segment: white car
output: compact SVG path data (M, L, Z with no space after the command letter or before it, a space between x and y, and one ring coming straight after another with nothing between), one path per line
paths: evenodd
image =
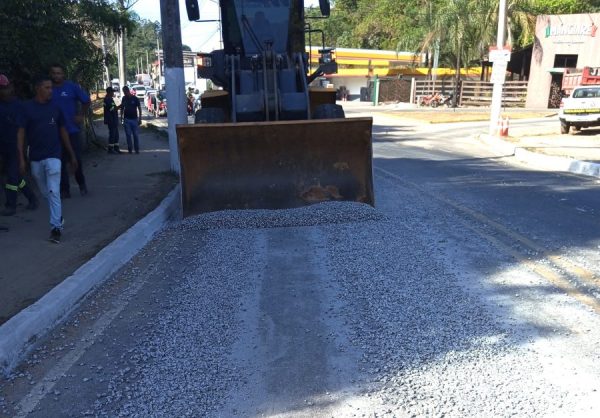
M583 127L600 126L600 85L582 85L575 87L569 96L561 101L559 112L559 118L561 125L561 134L568 134L572 125L577 132Z
M136 95L139 99L143 99L145 96L147 89L147 87L145 86L140 85L136 85L131 87L132 93Z

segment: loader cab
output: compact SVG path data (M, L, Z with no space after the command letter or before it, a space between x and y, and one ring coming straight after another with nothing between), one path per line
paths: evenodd
M234 122L311 119L310 97L308 85L312 79L307 77L308 69L308 61L305 51L305 37L306 29L303 0L220 0L223 49L214 51L202 58L202 64L198 68L198 77L211 79L216 85L221 87L229 96L227 107L219 106L225 114L224 119ZM320 0L322 14L329 14L329 0ZM337 64L323 63L322 67L337 70ZM188 7L193 13L188 17L197 17L197 7ZM218 99L222 102L222 96Z
M267 50L271 50L276 53L281 54L286 53L288 49L287 45L289 29L290 13L290 9L291 5L290 0L234 0L236 19L241 32L241 39L243 46L243 51L244 55L249 56L260 54Z

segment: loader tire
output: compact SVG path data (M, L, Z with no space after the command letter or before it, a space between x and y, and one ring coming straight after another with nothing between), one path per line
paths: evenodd
M566 122L561 121L561 125L560 130L561 134L568 134L570 130L570 124Z
M194 123L198 124L199 123L225 123L225 115L222 108L214 108L202 108L195 113L195 119Z
M313 119L341 119L345 118L345 114L343 109L341 105L331 104L324 104L317 106L313 114Z

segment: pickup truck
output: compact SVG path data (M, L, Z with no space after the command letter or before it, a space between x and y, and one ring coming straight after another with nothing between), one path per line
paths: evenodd
M583 127L600 126L600 85L581 85L573 88L569 96L561 101L559 112L559 118L561 126L561 134L568 134L572 125L575 131L579 131Z

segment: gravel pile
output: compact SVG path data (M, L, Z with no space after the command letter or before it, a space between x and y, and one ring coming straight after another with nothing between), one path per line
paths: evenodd
M173 228L184 230L236 229L269 228L313 226L380 220L384 218L381 212L368 205L354 202L325 202L299 208L284 210L233 210L214 212L191 217L185 219Z
M420 202L423 198L406 190L401 199L412 204L388 208L389 219L357 226L344 224L336 228L326 228L331 273L339 282L346 307L352 343L362 350L362 368L370 377L370 396L380 399L381 407L371 412L379 416L494 417L499 416L553 416L567 414L576 399L546 381L537 354L528 348L521 332L503 327L495 317L497 313L489 312L482 301L470 295L457 277L443 264L436 249L438 237L437 224L453 225L452 215Z
M342 399L340 406L328 405L327 416L432 416L436 417L563 416L577 407L577 397L548 381L537 355L526 342L533 334L508 328L498 315L509 316L507 312L492 312L480 296L469 291L461 276L453 273L440 255L439 244L457 219L417 193L380 185L381 194L385 196L379 210L357 203L335 202L282 211L227 211L191 217L161 232L145 250L147 256L136 261L142 266L153 258L152 277L163 277L163 293L155 294L156 306L144 310L148 326L131 331L132 340L122 352L117 371L107 377L106 391L86 414L100 416L154 417L173 416L220 416L232 393L251 393L251 373L245 365L232 361L234 346L250 320L244 321L245 309L262 318L266 315L258 306L248 307L243 304L254 299L264 281L268 228L295 227L319 228L318 242L312 243L327 267L322 280L335 295L320 294L323 314L337 317L328 323L338 325L323 334L340 336L334 341L348 341L350 346L333 347L338 354L330 374L359 370L339 393L352 393L352 399ZM107 334L105 340L116 340L120 336ZM135 261L128 271L136 271ZM315 400L306 398L307 406Z
M163 273L166 280L173 280L173 287L163 294L157 295L163 307L152 320L156 322L138 338L137 343L124 354L126 365L109 382L107 396L96 403L93 415L132 417L196 416L209 416L221 403L225 395L242 378L228 361L232 345L240 331L241 322L238 317L241 300L257 284L253 272L255 266L253 238L251 234L243 231L232 232L212 231L200 237L196 234L170 230L162 233L152 242L151 249L170 248L176 243L189 249L196 247L196 251L180 252L176 260L168 260L174 254L165 251L165 259L158 260L157 266ZM170 276L169 265L174 263L186 271L182 277Z

